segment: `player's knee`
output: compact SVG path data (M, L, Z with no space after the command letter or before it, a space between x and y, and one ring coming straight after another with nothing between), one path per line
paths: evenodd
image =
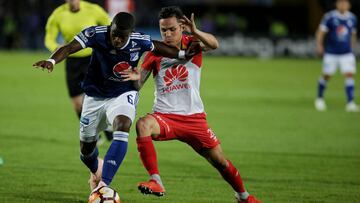
M119 116L116 116L113 122L113 129L114 131L118 131L129 132L130 130L131 125L132 123L131 119L126 116L122 115L117 115Z
M90 155L94 150L96 147L96 141L94 142L86 142L80 141L80 148L81 154L82 154L86 156L86 155Z
M348 72L343 75L347 78L348 78L352 79L354 74L350 72Z
M323 75L324 80L328 81L329 79L330 81L331 76L327 74Z
M143 117L139 119L136 124L136 130L138 135L143 135L147 134L144 132L150 132L151 130L151 125L150 121L147 117Z

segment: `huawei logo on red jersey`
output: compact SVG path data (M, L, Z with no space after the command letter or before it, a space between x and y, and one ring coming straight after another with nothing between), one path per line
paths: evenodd
M165 75L163 78L165 82L165 85L168 86L172 85L174 81L178 80L182 82L186 81L189 73L185 66L180 64L181 65L174 65L173 67L166 70Z

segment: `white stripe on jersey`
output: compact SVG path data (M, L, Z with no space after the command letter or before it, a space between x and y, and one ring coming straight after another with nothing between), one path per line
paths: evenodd
M80 43L82 47L82 48L86 48L86 46L84 42L77 36L75 36L74 39Z
M146 40L150 40L150 37L142 37L144 38L130 36L131 39Z
M98 26L96 27L94 28L96 29L107 29L107 26Z

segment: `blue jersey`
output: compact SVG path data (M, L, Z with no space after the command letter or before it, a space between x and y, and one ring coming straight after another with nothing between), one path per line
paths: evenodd
M136 67L140 58L144 52L153 50L154 46L149 35L145 35L140 33L132 33L127 42L121 49L115 49L110 42L110 26L93 26L82 30L75 38L81 45L84 48L89 47L93 48L90 64L89 64L87 73L83 82L82 87L86 95L95 97L108 98L116 97L127 91L136 90L133 84L133 81L122 81L120 72L127 69Z
M355 15L350 12L346 12L345 14L341 14L338 10L334 10L325 14L322 20L320 25L320 29L328 33L327 34L325 40L325 52L332 54L346 54L352 52L351 43L352 38L352 34L356 32L357 23L357 19Z

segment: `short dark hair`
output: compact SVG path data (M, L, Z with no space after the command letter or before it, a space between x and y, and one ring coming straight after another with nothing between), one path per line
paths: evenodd
M159 19L163 19L172 17L176 17L177 19L181 19L183 17L183 13L181 9L177 6L170 6L168 7L163 7L159 13Z
M135 24L135 18L132 14L125 12L120 12L116 14L111 23L116 25L116 32L120 32L121 33L125 31L129 31L130 32L134 30Z

